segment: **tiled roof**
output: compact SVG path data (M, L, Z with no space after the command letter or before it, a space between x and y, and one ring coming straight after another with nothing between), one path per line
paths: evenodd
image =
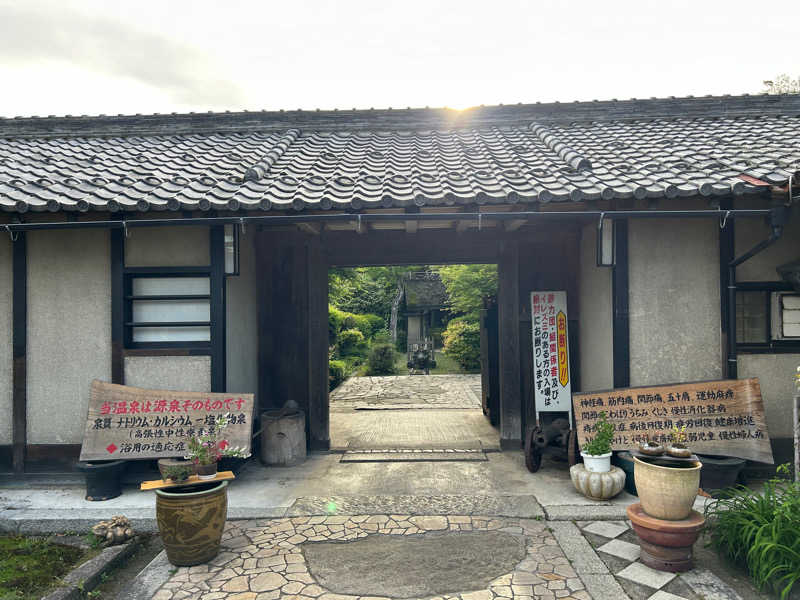
M558 202L621 198L665 198L748 193L761 189L741 179L742 174L771 184L784 185L800 166L800 96L757 96L492 107L458 113L440 110L346 111L154 116L0 119L0 209L13 212L72 210L83 211L331 209L473 203Z

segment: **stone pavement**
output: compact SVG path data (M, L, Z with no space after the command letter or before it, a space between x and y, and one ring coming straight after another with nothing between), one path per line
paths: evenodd
M706 568L678 575L655 571L638 562L638 546L627 540L635 539L627 521L547 522L543 520L461 515L366 514L362 515L326 515L228 522L220 554L207 565L170 570L147 594L155 600L181 600L194 597L203 600L276 600L283 597L295 600L363 600L425 598L431 600L571 600L742 600L741 596Z
M280 598L339 600L424 597L439 600L489 600L496 598L588 600L592 598L543 521L462 516L360 515L355 516L324 516L229 523L225 532L222 553L208 565L178 569L154 595L154 600L181 600L188 597L206 600L273 600ZM471 538L473 554L469 563L459 565L458 556L440 554L426 563L400 546L390 557L383 569L370 573L366 571L377 557L368 549L347 557L352 568L346 573L331 571L315 549L315 544L335 541L341 543L377 536L400 538L441 538L455 533ZM508 553L504 562L485 555L492 547L484 542L489 532L498 532L508 539L507 546L520 548L518 554ZM481 572L484 581L478 588L475 573L462 573L457 577L450 571L459 566L481 570L481 560L492 563L492 569Z
M413 375L368 377L351 377L330 393L331 411L351 409L382 409L437 408L470 409L481 408L481 376L472 374L453 374L449 375Z

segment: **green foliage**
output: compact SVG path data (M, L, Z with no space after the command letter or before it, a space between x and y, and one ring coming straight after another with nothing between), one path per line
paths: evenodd
M65 574L84 557L84 551L74 547L55 544L45 540L13 536L0 536L0 597L18 600L38 599L43 596L49 587Z
M614 434L614 425L608 422L606 418L606 411L601 411L599 419L595 425L595 430L596 434L593 438L589 438L582 448L583 452L587 454L596 456L605 454L611 451L611 444Z
M329 390L333 390L345 380L347 376L347 366L344 360L329 360Z
M774 478L766 483L759 493L741 485L726 491L723 496L707 505L705 511L707 532L714 548L747 568L759 588L770 588L779 592L782 599L786 599L800 578L800 481L792 482L786 479ZM785 476L789 474L789 465L780 465L778 473Z
M328 320L329 330L329 345L335 345L337 341L339 332L342 330L344 320L346 313L329 304Z
M187 464L188 465L174 465L163 467L162 479L167 480L172 480L176 482L186 481L192 473L192 466Z
M376 314L388 323L391 311L391 306L397 291L398 282L405 273L420 270L419 266L394 266L392 267L372 267L331 269L329 273L329 300L331 304L344 311L356 314Z
M479 314L483 304L483 297L497 294L497 265L473 264L471 265L455 265L435 267L444 285L449 297L449 308L450 312L463 315L469 320L477 323L479 319Z
M367 365L367 375L393 375L397 373L395 366L395 351L393 347L390 343L382 343L378 344L374 344L370 349Z
M472 371L480 369L480 329L479 324L459 318L450 321L443 334L444 348L445 354L455 359L463 370Z
M352 328L343 330L339 335L338 340L338 350L341 357L363 354L367 351L367 345L364 334L358 329Z

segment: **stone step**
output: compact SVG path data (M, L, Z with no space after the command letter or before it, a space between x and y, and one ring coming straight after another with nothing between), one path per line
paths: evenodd
M341 463L370 462L447 462L460 461L479 462L488 460L483 449L458 449L454 448L444 449L414 449L405 448L401 449L377 449L350 451L344 452L340 461Z

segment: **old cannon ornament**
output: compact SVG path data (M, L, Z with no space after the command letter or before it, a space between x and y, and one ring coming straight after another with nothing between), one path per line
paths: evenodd
M530 472L537 472L540 468L543 454L550 454L557 459L566 460L570 467L578 463L578 448L576 430L570 427L570 419L558 417L545 424L540 423L533 427L529 428L525 440L525 458L526 466ZM543 417L548 413L543 413Z
M429 375L430 369L434 369L436 366L433 343L427 339L423 344L413 344L409 345L408 354L407 365L410 375L422 374Z

